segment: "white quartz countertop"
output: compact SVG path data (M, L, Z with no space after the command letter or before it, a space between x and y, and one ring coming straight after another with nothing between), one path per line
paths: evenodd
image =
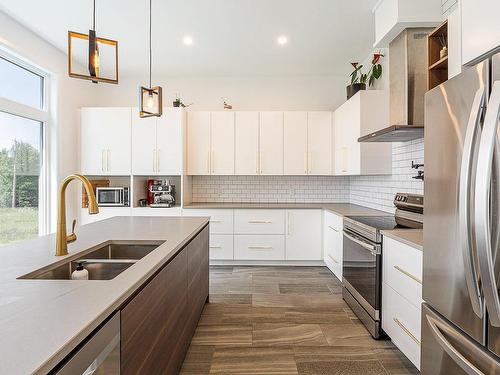
M353 204L345 203L243 203L197 203L184 204L184 209L325 209L342 216L384 216L391 215L390 213ZM190 215L187 211L184 215Z
M0 375L45 374L58 363L143 284L150 277L167 262L209 222L207 217L116 217L77 228L78 241L68 245L70 255L63 257L55 257L55 235L50 235L0 248ZM154 242L164 242L156 249L113 279L109 280L30 280L17 278L45 266L61 263L83 251L101 244L107 241Z
M383 236L386 236L406 244L415 248L419 250L423 251L423 229L395 229L391 230L385 230L381 232Z

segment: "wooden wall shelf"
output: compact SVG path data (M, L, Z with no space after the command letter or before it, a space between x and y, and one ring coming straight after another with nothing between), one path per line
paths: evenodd
M445 21L428 35L428 90L429 90L439 85L448 79L448 55L441 57L440 55L443 45L448 46L448 26L447 21Z

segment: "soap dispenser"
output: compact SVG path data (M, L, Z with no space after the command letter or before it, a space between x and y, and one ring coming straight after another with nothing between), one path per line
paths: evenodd
M75 270L71 275L71 279L74 280L88 280L89 278L89 272L83 266L83 262L78 262L78 264Z

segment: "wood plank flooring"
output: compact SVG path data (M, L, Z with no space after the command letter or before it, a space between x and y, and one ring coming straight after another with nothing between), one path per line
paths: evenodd
M382 374L389 375L419 374L414 367L390 341L374 341L366 330L342 299L340 283L326 267L234 267L218 266L210 268L210 303L206 305L181 370L182 375L224 374L239 375L272 375L276 374L315 375L325 374L362 375Z

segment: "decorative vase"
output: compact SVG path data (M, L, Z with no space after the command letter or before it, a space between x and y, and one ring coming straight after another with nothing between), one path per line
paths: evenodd
M349 99L359 91L362 90L366 90L366 84L364 83L354 83L356 84L352 84L346 87L347 95L347 99Z
M440 59L445 58L443 57L447 56L448 52L448 50L446 46L444 47L440 50Z

